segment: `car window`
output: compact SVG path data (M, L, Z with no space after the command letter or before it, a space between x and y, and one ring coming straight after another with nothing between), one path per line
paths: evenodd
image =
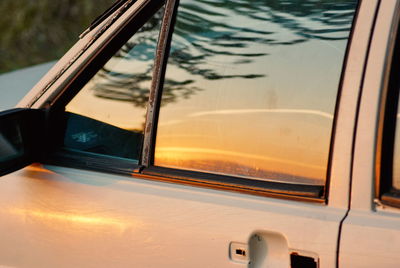
M398 124L398 122L400 115L400 110L398 106L398 110L396 116L397 123L395 129L395 139L394 148L393 167L393 178L392 183L393 188L397 190L398 191L400 191L400 128Z
M180 0L165 77L158 122L154 161L156 166L257 179L261 180L301 184L324 185L326 178L334 114L343 63L352 23L357 4L356 0L329 1L325 0L285 1L244 1L221 0L216 2L188 0Z
M94 76L66 106L64 118L67 122L64 139L64 145L65 149L82 151L90 153L113 156L137 160L139 159L142 143L147 101L151 82L153 65L156 47L164 9L162 8L153 15L118 51Z
M395 122L394 128L390 128L390 130L394 130L394 140L393 153L392 174L391 188L389 191L393 193L397 193L397 197L400 197L399 192L400 194L400 128L399 124L400 112L400 106L398 105L398 101L396 102L392 102L392 105L396 107L397 105L397 111L395 115L395 117L394 124ZM385 190L388 191L388 188ZM397 72L395 75L397 76ZM398 96L398 91L397 94Z
M392 38L395 41L390 49L391 53L387 53L388 57L387 62L388 73L387 88L381 92L385 100L381 105L385 107L382 110L383 115L380 119L377 135L376 160L376 166L377 170L375 195L378 201L379 198L385 205L400 207L400 130L399 121L400 115L399 96L400 80L399 76L400 46L400 39L399 28L397 28L397 36Z

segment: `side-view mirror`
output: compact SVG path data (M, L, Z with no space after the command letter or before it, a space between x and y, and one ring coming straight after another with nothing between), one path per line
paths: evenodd
M17 108L0 112L0 176L7 174L24 167L34 162L39 160L43 150L43 145L45 129L45 111L34 109L25 109Z

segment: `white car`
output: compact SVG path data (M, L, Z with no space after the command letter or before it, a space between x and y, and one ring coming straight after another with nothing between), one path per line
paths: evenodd
M179 1L121 0L96 20L71 49L13 109L0 113L0 251L0 267L388 267L400 267L400 131L395 128L398 117L400 44L399 30L400 0L309 0L297 1L183 0Z

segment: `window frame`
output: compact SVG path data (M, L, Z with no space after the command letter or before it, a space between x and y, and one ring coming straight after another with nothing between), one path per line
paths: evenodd
M130 160L113 159L109 156L95 156L83 155L57 150L53 146L57 143L56 139L60 137L60 127L56 127L55 135L48 135L53 137L48 148L46 148L47 152L53 152L45 159L45 163L83 169L98 170L105 172L138 177L139 178L177 183L231 191L263 196L327 204L329 191L332 154L332 146L335 136L338 108L342 89L343 79L345 72L356 19L360 8L360 0L358 3L354 15L343 61L336 100L330 142L326 180L324 185L315 185L295 184L258 180L250 178L247 179L228 175L221 175L203 172L183 170L154 166L154 151L162 89L173 31L179 4L179 0L166 0L163 20L160 31L154 64L152 83L150 89L144 133L144 141L142 147L142 154L138 164ZM154 13L148 12L157 5L157 1L150 0L113 38L97 52L96 56L92 58L83 71L78 74L69 81L68 85L51 99L48 108L48 116L52 126L57 125L57 119L65 106L121 46L139 29L137 21L145 22ZM108 163L108 167L101 164Z

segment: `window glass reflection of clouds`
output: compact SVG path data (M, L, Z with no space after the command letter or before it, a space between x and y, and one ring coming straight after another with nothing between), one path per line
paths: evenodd
M326 174L333 117L341 70L351 24L356 6L356 1L264 1L243 2L222 0L215 3L204 1L181 0L167 69L156 143L155 158L156 165L289 182L324 184Z

